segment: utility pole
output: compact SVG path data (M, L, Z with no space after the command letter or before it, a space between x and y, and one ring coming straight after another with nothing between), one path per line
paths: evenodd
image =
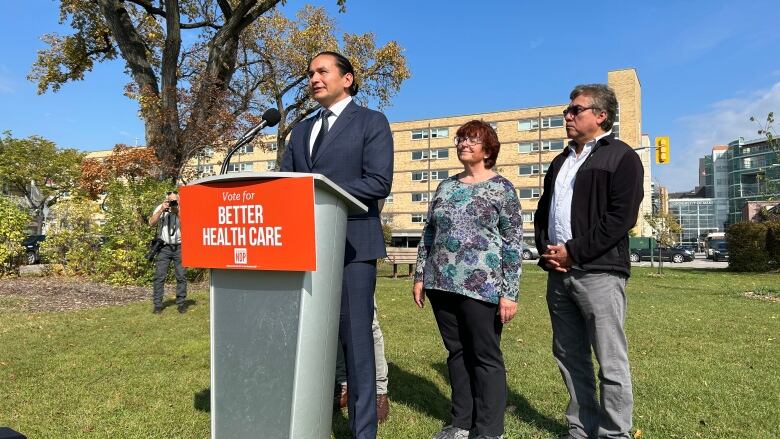
M432 176L431 173L431 126L429 121L427 129L427 153L428 171L426 201L426 205L429 205L430 201L431 183Z
M538 114L538 164L539 168L538 177L538 186L541 191L543 185L542 174L542 115L540 111Z

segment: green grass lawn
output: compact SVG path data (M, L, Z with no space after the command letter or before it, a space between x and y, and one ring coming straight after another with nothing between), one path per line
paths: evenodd
M209 437L209 367L208 295L203 290L191 293L194 303L186 315L178 315L172 305L159 316L150 314L150 302L73 312L31 314L13 311L12 301L5 302L0 317L0 426L9 426L33 438L203 438ZM667 269L661 278L651 269L636 268L628 286L629 312L627 325L635 394L634 425L643 438L767 438L780 436L780 348L780 302L745 298L744 292L777 292L780 286L779 274L736 274L718 270ZM412 304L410 279L390 279L384 270L378 282L377 298L390 368L391 417L379 430L379 438L429 438L448 419L449 393L443 348L429 307L420 311ZM506 438L553 438L566 429L563 418L567 396L550 350L551 334L544 296L546 275L534 266L525 264L518 315L504 331L503 350L508 371L509 401L506 416ZM344 414L334 414L335 438L349 438Z

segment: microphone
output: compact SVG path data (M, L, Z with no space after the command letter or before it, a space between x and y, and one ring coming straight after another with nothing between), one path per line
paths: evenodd
M279 111L275 108L270 108L265 111L261 117L261 122L248 131L242 136L241 141L248 137L250 141L254 137L255 137L258 132L264 128L276 126L281 120L281 115Z
M224 159L221 167L220 174L226 174L229 162L232 156L239 148L252 140L263 128L276 126L281 121L281 113L275 108L270 108L265 111L261 117L261 122L246 132L229 152Z

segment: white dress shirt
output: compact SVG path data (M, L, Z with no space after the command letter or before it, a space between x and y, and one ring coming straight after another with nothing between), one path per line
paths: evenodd
M611 130L587 142L578 156L575 151L576 145L574 141L569 141L569 154L560 169L556 177L548 218L548 234L551 244L563 244L572 239L571 218L571 211L572 199L577 172L585 161L598 140L610 134ZM540 252L546 250L540 248Z
M328 118L328 123L329 131L333 128L334 124L338 117L345 108L352 100L352 96L350 96L333 104L329 109L332 113ZM321 117L318 116L312 129L309 141L309 151L311 155L313 146L322 125Z

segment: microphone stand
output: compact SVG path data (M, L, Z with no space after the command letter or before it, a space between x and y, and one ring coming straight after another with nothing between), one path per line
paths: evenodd
M249 130L243 135L235 145L231 148L223 161L220 171L220 175L226 174L230 160L235 152L240 148L250 142L267 124L264 119L262 122Z

